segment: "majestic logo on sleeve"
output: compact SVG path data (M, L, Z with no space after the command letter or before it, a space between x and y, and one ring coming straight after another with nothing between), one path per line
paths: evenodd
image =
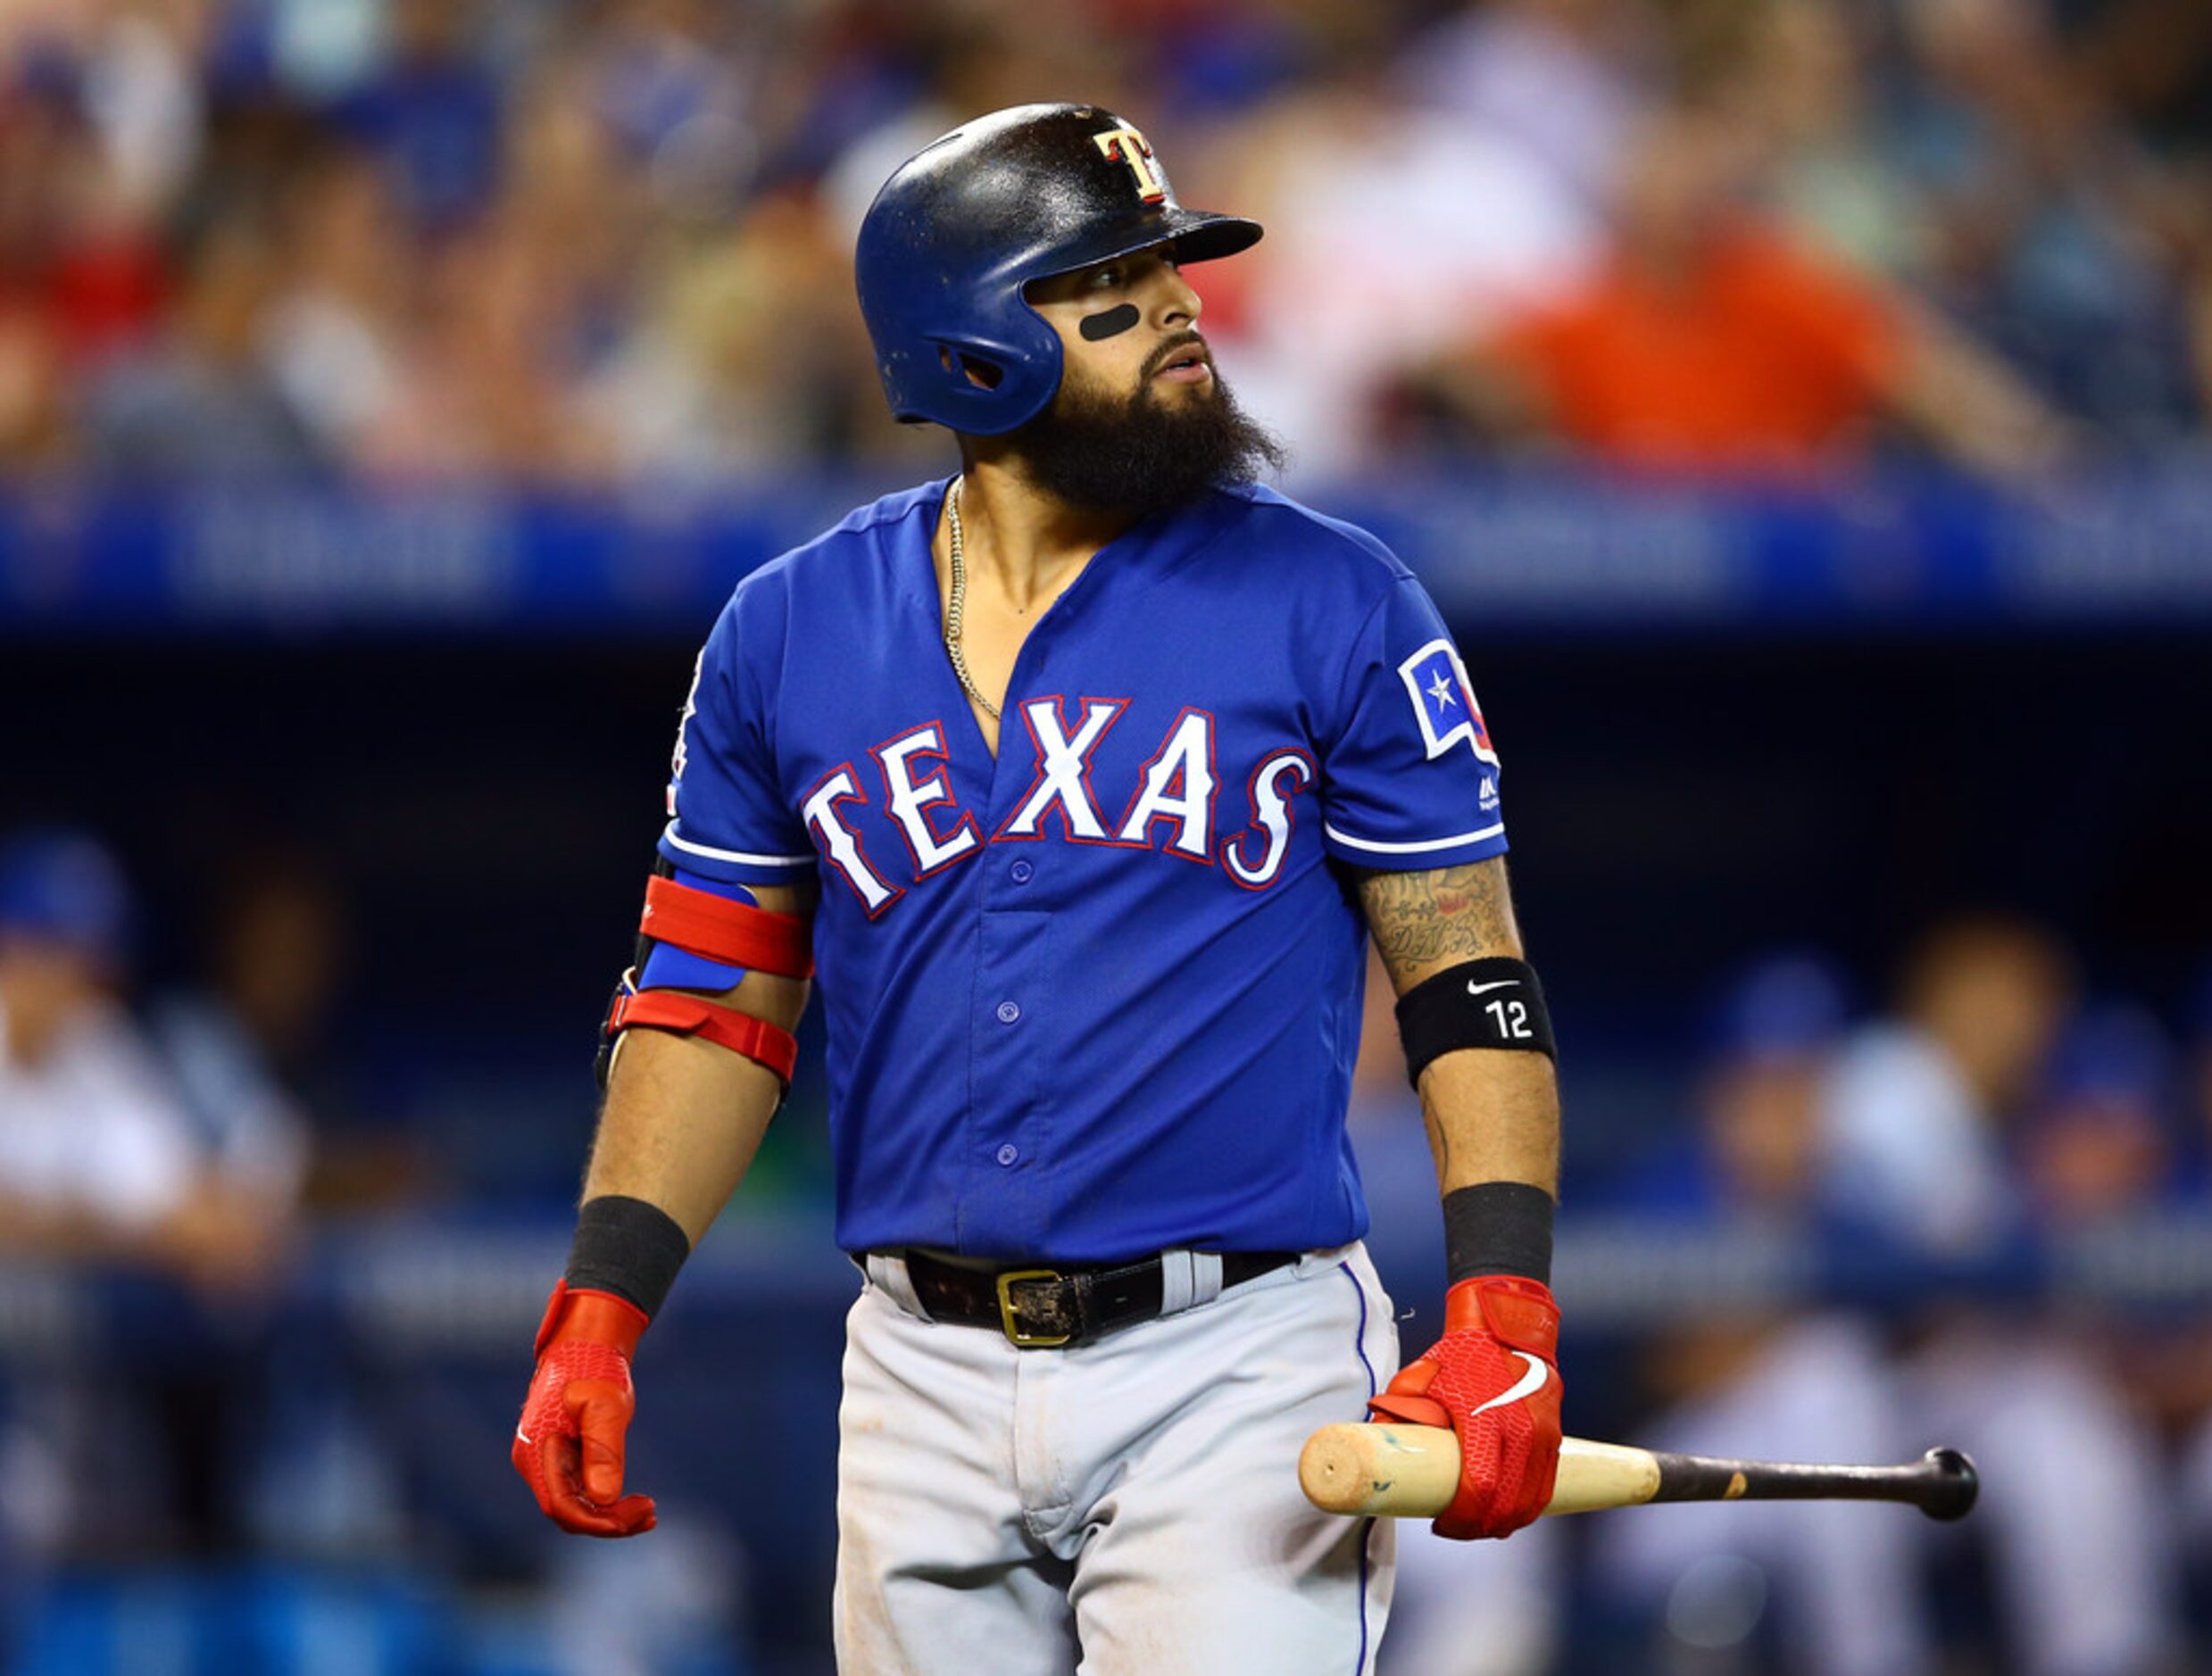
M1167 195L1167 184L1147 141L1136 129L1125 125L1094 135L1094 142L1106 158L1127 164L1134 175L1140 197L1145 203L1161 203Z
M1419 724L1427 759L1435 759L1464 738L1480 760L1495 767L1499 760L1459 656L1449 640L1440 638L1427 643L1397 667Z

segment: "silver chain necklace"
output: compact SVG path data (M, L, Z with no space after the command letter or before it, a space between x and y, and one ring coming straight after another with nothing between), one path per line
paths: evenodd
M952 665L966 693L995 721L1000 720L1001 710L982 693L970 673L962 647L966 578L960 502L961 484L957 478L951 487L946 502L949 528L951 586L944 633L945 644Z

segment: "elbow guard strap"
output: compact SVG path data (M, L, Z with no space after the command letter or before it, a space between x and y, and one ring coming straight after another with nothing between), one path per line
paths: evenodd
M1541 1052L1556 1062L1556 1045L1536 973L1526 962L1502 957L1468 961L1429 977L1400 998L1395 1008L1410 1079L1417 1087L1425 1066L1441 1054L1470 1048Z
M775 1074L786 1092L798 1058L794 1035L767 1021L686 992L670 990L632 991L626 985L617 991L603 1030L609 1043L623 1030L635 1027L656 1028L702 1038L764 1066Z
M643 936L725 965L803 980L813 974L809 922L796 916L779 914L657 875L648 880L639 930Z

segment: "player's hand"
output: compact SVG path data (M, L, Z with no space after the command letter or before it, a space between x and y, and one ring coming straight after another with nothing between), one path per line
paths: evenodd
M1540 1515L1553 1494L1561 1437L1561 1388L1557 1368L1558 1307L1547 1287L1531 1279L1487 1274L1459 1282L1447 1292L1444 1333L1433 1348L1401 1372L1369 1405L1371 1420L1450 1427L1459 1437L1462 1456L1459 1488L1452 1502L1432 1527L1438 1535L1452 1538L1504 1537Z
M536 1367L517 1429L510 1457L549 1518L570 1533L620 1538L652 1530L656 1523L653 1500L642 1495L623 1495L625 1439L636 1403L629 1364L648 1319L641 1310L611 1293L592 1290L570 1290L564 1278L553 1290L536 1340Z

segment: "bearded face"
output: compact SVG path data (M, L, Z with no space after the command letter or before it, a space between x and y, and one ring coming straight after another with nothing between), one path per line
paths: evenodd
M1280 469L1285 456L1276 440L1244 412L1218 373L1164 393L1155 378L1179 360L1196 355L1210 366L1202 340L1193 331L1162 344L1148 358L1133 387L1110 387L1071 365L1050 408L1015 434L1013 440L1037 485L1074 506L1142 518L1185 505L1212 487L1253 481L1265 470Z
M1062 338L1062 379L1051 406L1004 439L1035 486L1075 508L1135 519L1184 506L1217 485L1250 482L1284 461L1280 444L1241 409L1216 370L1197 322L1202 303L1185 278L1171 249L1163 245L1031 284L1027 300Z

